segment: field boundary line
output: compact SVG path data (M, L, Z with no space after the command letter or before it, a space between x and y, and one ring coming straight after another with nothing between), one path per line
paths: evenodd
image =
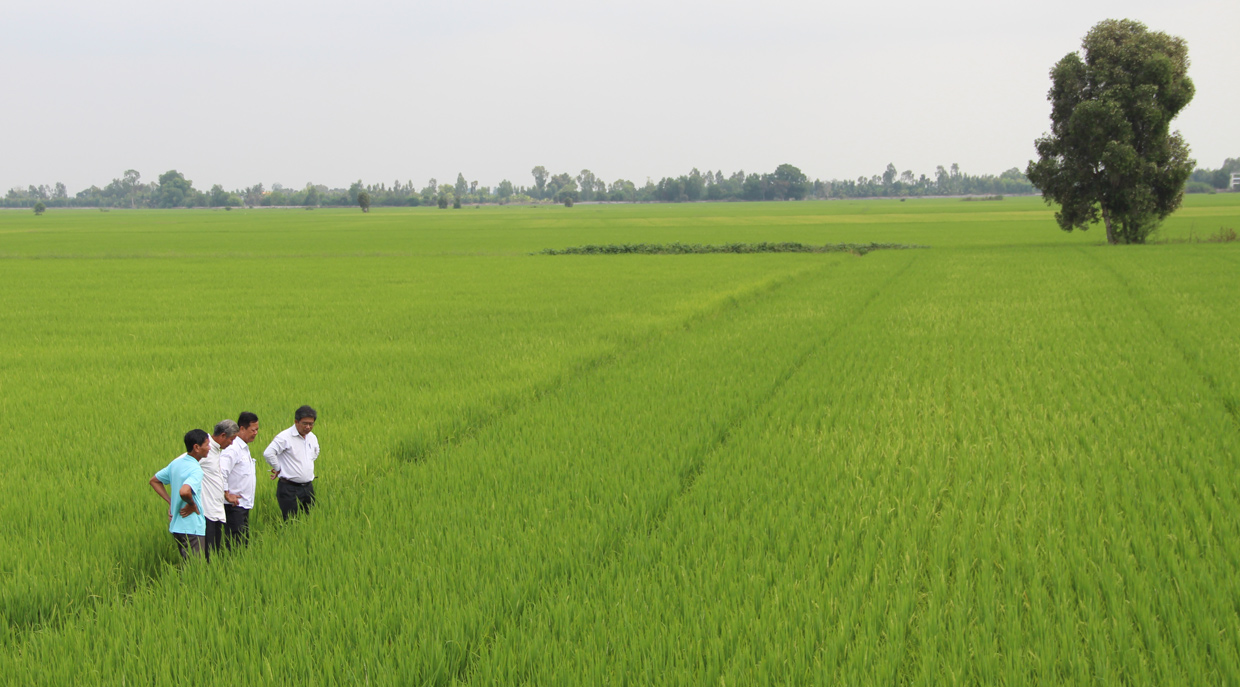
M805 365L820 350L854 325L875 300L910 269L917 258L914 254L907 262L873 289L860 305L855 307L839 325L806 346L755 401L739 410L725 422L714 438L703 445L695 453L699 454L679 474L679 486L645 523L636 522L625 531L618 532L590 555L591 567L605 568L617 561L630 540L639 534L645 539L660 530L675 503L691 490L706 467L709 458L725 447L737 428L752 420ZM541 605L548 596L549 590L564 585L564 574L550 578L534 599L519 604L516 612L507 616L487 633L479 647L456 675L461 683L471 683L474 666L484 653L490 651L499 637L517 625L530 607Z

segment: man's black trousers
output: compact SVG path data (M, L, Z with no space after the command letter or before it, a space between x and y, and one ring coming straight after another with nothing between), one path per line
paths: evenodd
M203 556L205 547L205 537L200 535L194 535L179 533L171 533L176 542L181 556L184 561L188 561L194 558L198 558Z
M241 547L248 546L249 534L249 509L228 504L224 506L226 515L225 530L225 545L230 551L234 546Z
M224 523L219 522L207 519L204 546L205 559L209 562L213 554L218 552L221 546Z
M278 482L276 493L277 500L284 520L300 511L308 511L313 504L315 497L313 481L305 483L297 483L281 478Z

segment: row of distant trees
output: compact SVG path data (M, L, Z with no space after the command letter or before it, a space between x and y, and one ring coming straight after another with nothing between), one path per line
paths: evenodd
M505 179L492 188L467 179L460 173L452 185L433 178L419 189L412 181L370 184L359 181L344 189L310 183L300 188L258 185L229 191L217 184L205 191L197 189L182 173L172 169L151 182L143 182L138 171L130 169L103 187L92 186L71 196L63 183L10 189L0 202L3 207L93 207L146 208L274 206L358 206L361 199L368 206L400 206L554 202L568 204L585 201L640 202L745 201L977 195L1015 195L1035 193L1035 188L1016 167L997 175L971 175L962 172L957 164L937 167L932 177L899 170L890 163L883 173L851 180L811 180L794 165L784 164L769 173L701 171L695 168L683 175L637 184L625 178L607 182L587 169L575 175L567 173L552 174L542 165L531 170L533 184L524 187ZM1232 171L1240 171L1240 159L1228 159L1221 170L1198 169L1190 181L1226 189Z
M1215 170L1199 168L1193 172L1186 186L1186 191L1192 193L1209 193L1230 188L1231 174L1240 173L1240 158L1227 158L1221 168Z

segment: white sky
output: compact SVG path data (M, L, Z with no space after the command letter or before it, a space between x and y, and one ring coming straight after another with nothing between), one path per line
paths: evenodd
M987 2L972 0L860 2L769 0L642 0L601 3L562 0L433 2L276 0L106 0L0 0L0 62L6 66L0 98L0 188L66 182L71 193L137 168L146 182L175 167L203 190L218 182L230 190L259 182L299 187L310 181L336 187L353 182L454 181L458 172L489 187L504 178L529 186L533 165L575 174L586 167L607 181L678 175L690 170L769 171L788 161L814 178L853 178L881 173L888 162L930 177L939 163L979 175L1025 166L1049 123L1049 69L1102 18L1132 18L1188 41L1197 96L1176 121L1201 166L1217 168L1225 157L1240 157L1240 52L1233 37L1240 26L1240 2L1211 0Z

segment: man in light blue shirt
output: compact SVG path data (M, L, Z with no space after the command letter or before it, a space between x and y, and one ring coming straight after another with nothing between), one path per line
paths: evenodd
M186 451L150 479L151 488L169 504L169 529L177 543L183 560L202 556L205 548L206 523L202 506L202 495L203 471L198 462L206 457L210 449L210 438L204 430L194 428L183 437ZM179 498L174 504L166 486L171 486Z

